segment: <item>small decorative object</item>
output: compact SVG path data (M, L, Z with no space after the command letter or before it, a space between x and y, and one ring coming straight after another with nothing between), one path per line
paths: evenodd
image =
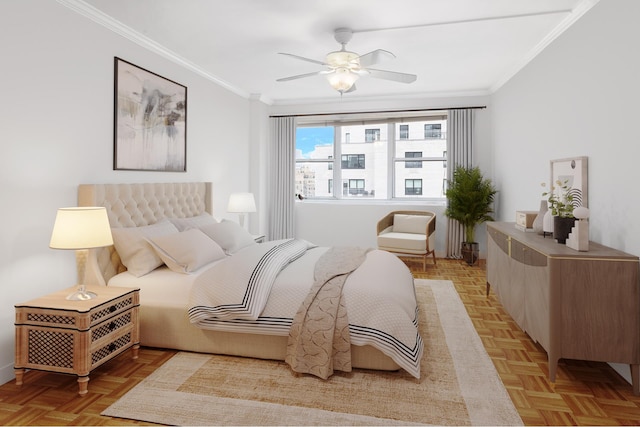
M575 209L573 213L576 220L575 224L566 241L566 246L579 251L588 251L589 247L589 224L588 220L589 216L589 209L582 206Z
M542 196L548 196L549 209L554 218L553 237L560 243L564 244L569 233L575 222L573 214L574 206L574 198L575 194L569 185L567 180L563 181L555 181L556 186L552 186L550 190L543 192ZM546 183L542 183L542 187L546 187Z
M543 222L545 214L548 212L548 202L545 200L540 200L540 209L533 223L532 227L534 232L540 235L544 235Z
M186 151L187 87L125 61L115 56L114 145L114 170L134 170L157 171L186 172Z
M558 242L556 243L564 244L575 223L575 217L566 217L554 216L554 225L553 238Z
M537 211L516 211L516 223L515 225L518 230L524 231L533 232L533 224L538 213Z
M553 235L554 227L554 218L551 212L551 210L547 210L543 218L543 237L546 237L547 235L551 236Z

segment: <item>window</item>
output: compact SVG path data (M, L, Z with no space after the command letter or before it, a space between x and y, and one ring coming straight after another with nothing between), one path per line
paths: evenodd
M442 136L441 128L441 124L425 124L424 127L424 137L425 139L436 138L441 138Z
M422 161L406 161L405 164L405 168L422 168ZM422 158L422 152L406 152L405 155L406 158Z
M422 193L422 179L406 179L405 182L405 195L421 195Z
M399 128L399 138L402 139L409 139L409 125L400 125Z
M348 182L348 195L364 195L365 193L365 180L363 179L349 179Z
M365 154L345 154L347 155L342 155L342 159L341 166L342 169L365 169Z
M439 116L403 117L401 124L392 119L370 120L348 123L333 122L331 126L326 126L326 116L319 117L317 122L323 124L306 123L298 124L296 146L296 190L306 198L361 199L389 200L398 198L411 199L444 199L443 186L447 171L446 154L446 140L442 135L446 133L446 117L441 111ZM441 136L424 138L427 128L431 134ZM338 183L337 189L332 183Z
M365 129L365 142L369 142L378 141L380 140L380 129Z

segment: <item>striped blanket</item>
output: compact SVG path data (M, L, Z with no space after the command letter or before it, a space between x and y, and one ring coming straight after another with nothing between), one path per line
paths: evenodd
M294 239L268 242L247 247L213 266L196 279L192 288L188 313L190 321L197 327L219 331L288 336L297 311L307 296L314 283L314 271L316 263L329 248L325 247L316 247L304 241ZM379 350L416 378L420 378L420 361L423 350L423 341L418 333L417 320L418 307L416 301L412 275L405 265L393 255L385 251L370 250L361 265L347 277L343 289L344 303L348 311L350 344L361 346L370 345Z

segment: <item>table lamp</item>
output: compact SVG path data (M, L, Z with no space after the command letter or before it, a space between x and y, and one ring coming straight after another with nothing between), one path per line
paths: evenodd
M98 296L93 292L87 292L85 284L85 270L89 249L113 245L112 235L105 207L70 207L58 209L49 246L54 249L76 250L76 256L78 279L77 291L67 296L67 300L87 300Z
M256 207L254 197L252 193L232 193L229 199L227 211L231 213L239 213L239 223L241 227L244 227L244 220L246 213L256 212Z

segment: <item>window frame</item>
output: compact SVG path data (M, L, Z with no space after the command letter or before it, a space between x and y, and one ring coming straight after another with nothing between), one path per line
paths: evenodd
M375 203L382 203L390 201L425 201L444 202L446 198L443 192L436 191L434 196L434 183L438 182L438 187L444 188L437 176L435 181L429 177L429 170L425 171L426 176L411 178L402 173L398 176L399 167L403 168L408 163L420 163L422 167L410 168L420 170L423 166L423 162L440 162L445 174L442 179L446 179L446 169L448 165L446 142L441 156L434 156L431 148L432 156L415 157L396 157L396 146L400 141L407 142L406 138L400 138L400 126L411 122L440 121L445 123L425 123L425 130L427 125L438 124L437 135L433 137L435 129L429 129L429 138L422 139L409 129L409 140L423 141L427 143L434 139L446 140L446 127L448 118L445 111L440 111L436 114L413 116L409 118L390 118L363 120L347 120L336 117L335 121L328 120L323 116L316 118L310 117L302 122L298 122L297 127L310 127L314 128L333 127L333 154L326 158L295 158L296 166L301 163L326 163L330 165L326 168L332 171L333 175L328 181L329 194L320 196L308 196L307 200L334 200L338 201L359 200ZM343 183L355 179L351 173L347 173L343 180L343 171L365 171L368 163L366 154L345 153L345 156L363 155L361 168L342 168L342 148L345 144L350 146L349 151L353 150L352 145L377 143L382 140L386 147L387 152L386 159L387 163L386 180L386 198L376 198L374 188L367 192L372 198L354 197L350 192L347 183L347 195L344 195ZM404 179L421 179L421 193L424 193L424 178L429 182L428 189L430 196L406 194L406 188L404 184L397 188L396 182L397 178ZM375 139L371 141L367 136L364 141L353 141L353 133L347 130L343 133L346 141L342 141L342 129L342 127L363 126L362 133L373 133ZM375 126L387 124L387 140L382 139L382 129ZM381 182L371 185L365 178L364 187L370 186L380 189ZM338 189L332 184L336 182L341 183ZM420 152L417 150L406 150L406 152ZM405 188L405 194L396 194L396 192L402 192Z

